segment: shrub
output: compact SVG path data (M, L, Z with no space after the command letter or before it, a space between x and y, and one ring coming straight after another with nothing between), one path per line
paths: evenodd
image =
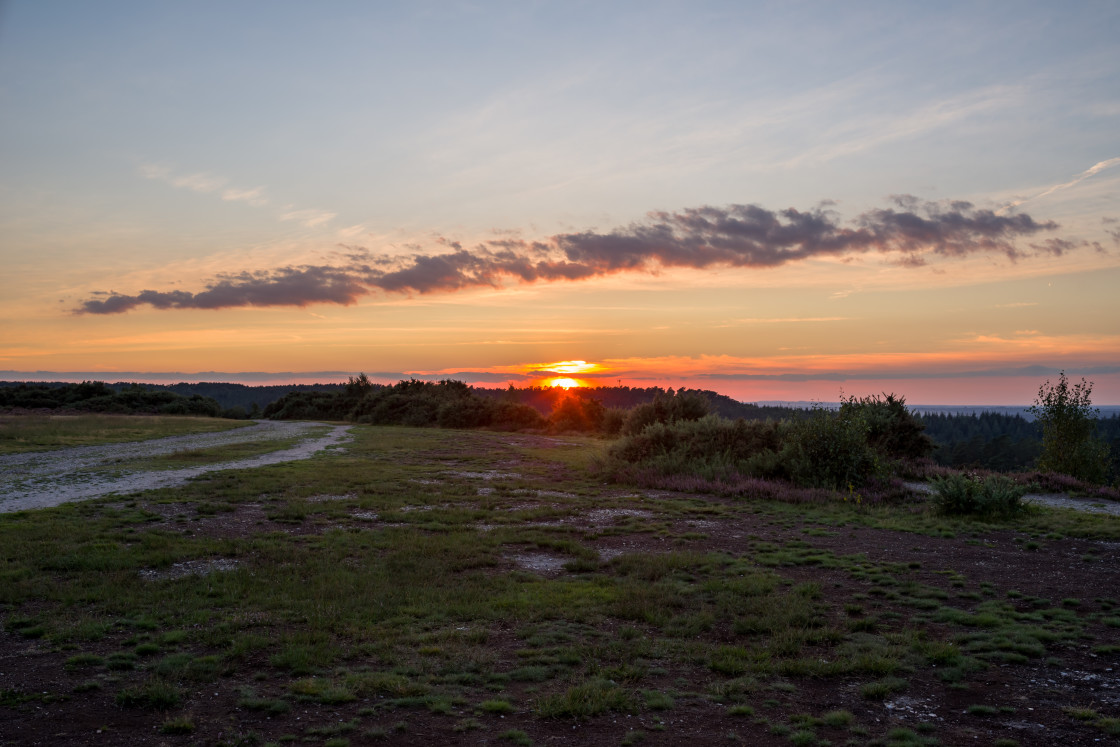
M458 398L440 406L436 414L436 424L442 428L476 428L490 425L493 417L493 408L489 402L473 396Z
M633 435L641 433L645 428L655 423L666 424L682 421L698 420L709 414L710 407L707 399L699 393L681 392L676 394L657 394L652 402L637 405L629 411L620 427L620 432L624 435Z
M552 431L599 431L605 414L605 409L599 400L589 399L568 395L558 401L549 419L549 426Z
M877 394L860 399L853 396L843 402L840 411L840 418L857 418L862 420L866 429L866 439L868 444L888 457L896 459L921 459L932 454L934 447L932 439L924 433L925 424L905 407L905 398L893 394L883 394L882 400Z
M639 433L623 438L609 451L612 458L627 465L649 467L664 475L674 474L693 475L709 479L728 479L744 474L775 477L781 470L776 451L780 448L779 425L765 421L729 421L712 414L697 420L680 420L670 423L652 422Z
M932 479L935 505L940 512L947 515L975 515L1000 517L1014 515L1025 507L1021 501L1026 489L1017 485L1005 476L997 475L982 477L958 474Z
M492 403L493 412L490 425L494 428L505 430L514 430L544 428L546 421L537 410L529 405L510 401L497 401Z
M610 407L605 409L600 427L601 432L605 435L613 437L619 435L628 414L626 410L616 407Z
M843 490L851 486L862 486L868 479L881 475L883 471L880 459L868 442L868 427L861 412L853 409L834 414L818 407L808 418L786 424L787 433L781 455L781 460L791 479L802 486Z

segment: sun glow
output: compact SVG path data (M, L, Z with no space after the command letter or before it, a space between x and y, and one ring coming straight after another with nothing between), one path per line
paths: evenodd
M581 383L577 380L570 378L562 377L549 380L549 387L561 387L565 389L580 387Z
M581 360L569 360L535 366L536 370L553 372L559 374L573 374L586 373L598 369L599 365Z

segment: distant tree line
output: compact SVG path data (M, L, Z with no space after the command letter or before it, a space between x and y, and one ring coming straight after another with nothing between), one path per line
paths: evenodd
M0 386L0 408L8 409L51 410L65 410L125 414L187 415L217 417L224 415L221 406L213 399L198 395L184 396L171 391L132 384L114 388L102 382L88 381L76 384L20 384Z
M167 385L126 382L111 383L94 381L77 384L65 382L16 382L0 381L0 407L15 407L31 409L56 409L60 407L86 411L129 412L119 409L124 400L101 400L107 389L117 393L141 390L149 392L169 392L189 401L210 400L217 404L218 417L236 418L259 418L267 405L292 391L336 391L344 388L344 384L278 385L253 386L223 382L179 383ZM158 405L177 401L170 398L149 396ZM156 411L142 407L135 412L152 412ZM75 392L74 387L83 387L80 393ZM95 395L90 387L98 387ZM200 414L195 409L188 414ZM74 405L80 400L82 407ZM213 407L207 407L207 415Z
M263 417L274 419L317 419L340 420L379 425L399 425L456 428L537 429L547 427L547 419L533 407L510 398L493 398L480 396L469 386L461 382L448 380L437 382L414 380L402 381L392 386L373 384L363 373L335 391L292 391L265 407Z
M263 409L263 417L275 419L331 419L373 424L463 428L482 427L511 430L532 429L612 434L637 430L650 422L701 416L712 413L725 417L757 419L803 417L803 411L781 408L767 408L741 403L714 392L682 389L614 387L586 388L534 387L497 389L475 388L458 381L446 380L438 382L411 380L388 386L373 384L363 373L338 389L290 392Z
M474 393L484 397L507 399L530 405L546 416L553 412L561 401L573 398L584 400L596 400L605 408L627 410L640 405L652 402L657 397L673 397L677 395L697 395L707 400L710 411L729 419L742 418L750 420L779 419L802 416L805 411L792 408L762 406L741 402L713 391L682 388L678 392L671 388L615 386L597 387L584 387L565 389L558 387L515 387L511 386L506 389L473 388Z
M1036 467L1043 450L1042 427L1038 421L1030 421L1020 415L983 413L966 415L927 414L919 417L937 447L932 457L941 465L959 468L974 467L1004 472L1030 469ZM1108 460L1112 475L1120 475L1120 416L1114 415L1107 418L1097 418L1092 424L1094 438L1110 446Z

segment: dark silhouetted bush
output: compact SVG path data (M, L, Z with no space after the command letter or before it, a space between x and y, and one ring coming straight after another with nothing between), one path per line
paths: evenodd
M905 397L897 397L893 394L874 395L863 398L852 397L843 401L840 410L840 418L861 419L867 430L866 442L889 458L921 459L930 455L935 448L932 440L924 433L925 424L905 407Z
M590 432L596 432L600 430L606 410L598 400L571 396L567 396L558 401L548 420L549 430L561 432L569 431Z
M1026 490L1003 475L994 475L983 477L955 474L936 478L931 481L934 489L934 502L940 512L947 515L974 515L986 517L1004 517L1016 514L1025 508L1021 500Z

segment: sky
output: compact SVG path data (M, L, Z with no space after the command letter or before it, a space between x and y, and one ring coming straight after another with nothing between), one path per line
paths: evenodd
M595 384L708 388L745 401L819 400L893 391L913 404L1027 405L1059 371L1094 382L1094 403L1120 404L1120 6L1114 2L484 2L90 2L5 0L0 12L0 379L338 381L363 371L377 380L454 378L484 386L545 385L560 377Z

